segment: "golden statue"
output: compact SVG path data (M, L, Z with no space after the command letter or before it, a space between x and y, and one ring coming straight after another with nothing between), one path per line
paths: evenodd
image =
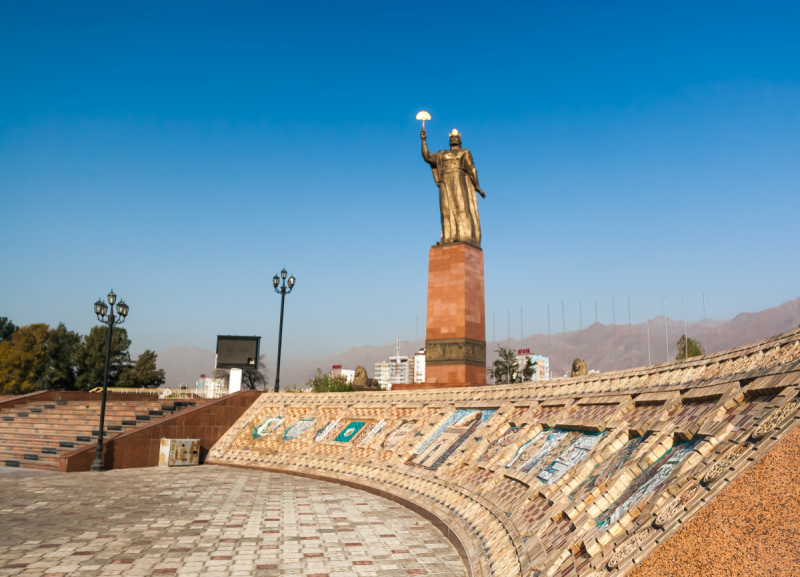
M421 111L416 118L423 120L423 127L421 131L422 147L422 157L431 167L434 180L439 188L439 195L442 226L442 235L439 244L448 244L462 242L470 244L479 248L481 243L481 233L476 192L485 199L486 195L479 185L477 173L470 151L462 148L461 134L455 129L449 134L450 150L443 150L436 153L430 153L427 146L424 120L430 120L430 115Z

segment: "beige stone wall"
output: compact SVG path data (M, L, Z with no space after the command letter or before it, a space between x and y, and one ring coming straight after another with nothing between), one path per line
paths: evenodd
M345 483L393 498L433 518L460 550L473 576L555 575L576 577L629 574L655 548L764 454L800 420L800 330L715 355L634 370L520 385L356 394L264 394L211 450L207 462L267 469Z

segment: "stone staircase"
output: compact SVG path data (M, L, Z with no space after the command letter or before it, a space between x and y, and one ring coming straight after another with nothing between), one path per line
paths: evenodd
M0 465L57 471L61 454L83 445L96 443L99 430L100 400L62 401L33 401L0 410ZM107 402L106 407L104 437L111 438L145 423L156 421L183 409L195 405L195 401L153 399L149 400L116 400Z

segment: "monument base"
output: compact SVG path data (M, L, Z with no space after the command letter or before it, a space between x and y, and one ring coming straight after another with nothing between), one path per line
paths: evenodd
M426 339L426 383L415 384L415 388L443 388L486 385L485 301L484 294L484 263L482 250L472 245L464 243L433 246L430 250L429 264Z

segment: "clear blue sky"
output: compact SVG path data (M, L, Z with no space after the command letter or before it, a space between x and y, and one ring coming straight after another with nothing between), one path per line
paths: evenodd
M438 192L419 153L419 109L430 111L429 145L445 149L449 130L457 128L474 156L487 200L479 199L486 265L487 333L496 310L498 338L506 334L507 308L512 310L511 334L519 336L519 306L525 308L525 333L546 332L546 305L567 307L567 328L578 328L578 301L591 318L598 298L601 322L611 322L611 299L632 298L633 322L644 321L644 297L649 294L651 316L661 313L661 294L666 295L669 315L679 319L685 290L689 320L701 319L704 290L710 317L722 318L779 304L800 295L796 234L800 202L800 5L793 3L686 2L352 3L326 2L49 3L25 1L0 3L0 314L19 324L46 322L85 332L95 323L91 303L112 288L129 303L133 352L187 344L213 348L216 334L260 334L271 358L276 344L279 301L270 278L284 266L299 279L286 304L285 355L322 358L355 345L388 343L424 332L428 249L439 237Z

